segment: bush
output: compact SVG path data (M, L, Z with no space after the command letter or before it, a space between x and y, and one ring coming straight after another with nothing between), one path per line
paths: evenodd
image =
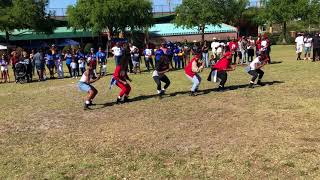
M95 47L94 46L92 43L87 43L84 48L84 52L87 54L90 53L90 49Z

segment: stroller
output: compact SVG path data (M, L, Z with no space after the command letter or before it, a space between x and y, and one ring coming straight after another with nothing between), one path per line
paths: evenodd
M29 66L32 66L30 62L28 61L22 61L18 62L15 66L15 72L16 80L17 84L18 82L22 84L30 82L32 77L32 67Z

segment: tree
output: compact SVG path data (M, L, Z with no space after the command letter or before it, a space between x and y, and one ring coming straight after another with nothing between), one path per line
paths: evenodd
M302 21L306 25L319 24L320 19L319 18L320 8L320 4L318 0L264 0L263 2L265 3L264 12L262 16L260 17L263 17L268 21L271 23L277 23L282 25L282 43L286 44L287 40L287 28L288 22L297 21L303 20Z
M218 25L223 22L223 16L221 10L218 5L220 1L216 0L184 0L181 5L179 5L176 9L176 17L174 21L174 22L177 26L181 26L185 28L189 28L198 27L198 28L201 32L202 36L202 42L204 42L204 34L206 25L210 24L214 25Z
M150 1L146 0L79 0L76 5L68 7L67 14L67 19L70 27L78 29L89 29L96 33L100 34L101 32L106 30L109 31L109 39L115 33L120 32L124 32L128 27L132 31L135 29L141 29L145 27L150 27L153 23L152 5Z
M18 30L25 29L33 30L39 32L52 33L55 27L54 20L50 18L52 12L46 12L46 8L48 4L48 0L0 0L0 30L5 31L6 35L6 40L8 44L9 38L11 32L16 29Z

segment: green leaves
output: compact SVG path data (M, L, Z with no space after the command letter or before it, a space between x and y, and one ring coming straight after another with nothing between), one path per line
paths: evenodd
M70 6L67 11L69 26L77 28L86 29L91 29L95 32L100 32L104 30L108 29L112 32L124 31L128 27L135 29L152 26L153 22L152 5L150 1L146 0L79 0L75 6Z

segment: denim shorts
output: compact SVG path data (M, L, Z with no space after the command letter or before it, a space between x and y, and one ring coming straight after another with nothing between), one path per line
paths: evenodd
M306 53L310 53L311 51L311 47L304 47L305 54Z
M88 91L92 89L92 86L88 84L83 82L79 82L78 85L79 89L84 92L90 92Z

